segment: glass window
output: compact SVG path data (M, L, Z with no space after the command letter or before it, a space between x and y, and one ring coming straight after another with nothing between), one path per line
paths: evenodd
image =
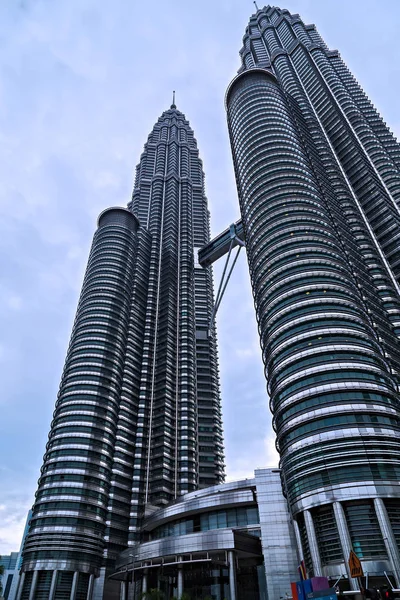
M218 528L224 528L228 526L227 523L227 515L225 511L218 511Z
M214 529L218 528L218 517L217 512L211 512L213 513L209 513L209 529Z
M200 520L200 530L202 531L206 531L210 529L209 522L209 515L207 514L203 514L205 515L201 515Z
M259 522L258 510L257 507L251 507L247 508L247 518L248 524L258 524Z
M186 521L186 534L191 533L194 531L193 520L190 519Z
M237 525L239 526L243 526L247 525L247 512L246 508L238 508L237 511Z
M237 509L229 509L227 512L227 519L228 527L232 527L237 525L236 510Z

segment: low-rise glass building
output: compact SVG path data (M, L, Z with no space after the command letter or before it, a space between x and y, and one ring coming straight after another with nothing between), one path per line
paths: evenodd
M121 586L121 598L140 598L143 592L153 589L160 589L166 598L181 597L184 592L192 598L211 598L215 600L265 600L269 598L286 598L290 593L290 581L295 581L297 569L296 540L285 498L282 493L279 469L257 469L254 478L224 484L187 494L165 508L149 511L143 527L142 537L143 542L121 553L112 579Z
M0 556L0 565L4 567L4 571L2 575L0 575L0 597L3 597L8 600L11 587L14 575L17 567L18 557L18 552L12 552L8 555L4 555Z

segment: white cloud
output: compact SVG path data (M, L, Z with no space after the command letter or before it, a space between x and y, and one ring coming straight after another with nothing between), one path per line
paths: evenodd
M17 506L1 505L0 509L3 513L0 522L0 555L8 554L11 552L19 551L28 511L30 507L27 503L27 505L18 504Z
M233 468L229 468L227 472L226 479L227 482L230 482L243 479L250 478L254 477L255 466L251 458L246 457L241 459L236 460Z
M250 456L246 451L246 446L244 442L243 447L243 456L236 459L232 468L228 468L226 481L233 481L241 479L254 477L254 470L258 468L277 468L279 461L279 456L275 446L275 436L271 434L264 439L259 453L254 454L253 451Z
M272 431L261 440L257 438L252 441L245 436L238 449L238 453L228 463L227 475L226 480L231 481L244 478L249 478L254 476L254 470L258 468L273 468L278 466L279 462L279 455L275 446L275 436Z
M240 359L251 359L255 358L259 363L261 354L260 345L258 340L258 336L254 335L254 339L249 341L251 342L246 346L242 346L238 345L235 349L236 356ZM238 344L242 341L239 339ZM253 333L256 334L256 332Z
M7 302L8 306L13 310L20 310L22 306L22 298L16 295L12 295L8 297Z
M238 358L246 358L253 357L256 353L255 349L251 347L246 347L248 348L236 348L235 353Z
M275 435L271 433L271 434L264 439L265 457L265 464L260 466L273 467L277 467L279 463L279 454L276 449L275 440Z

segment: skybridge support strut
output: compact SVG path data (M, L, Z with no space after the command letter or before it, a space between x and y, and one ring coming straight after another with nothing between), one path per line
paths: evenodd
M221 303L223 297L241 250L245 245L243 238L243 232L241 228L238 236L238 222L230 226L228 235L230 240L229 245L226 243L225 252L219 254L216 258L218 258L227 252L227 256L222 274L210 320L208 332L208 336L211 337L217 312ZM235 253L233 252L233 248L237 248ZM222 233L226 237L227 232ZM220 235L217 239L221 237L221 233Z

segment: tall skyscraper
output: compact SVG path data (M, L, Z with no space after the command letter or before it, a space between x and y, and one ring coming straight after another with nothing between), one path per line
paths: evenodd
M138 541L141 521L147 509L169 503L181 494L222 482L224 478L223 446L216 338L208 335L213 304L212 269L199 267L196 260L197 248L209 241L209 219L202 166L193 132L184 116L174 104L160 117L148 139L138 167L132 199L128 209L117 207L105 210L100 215L90 254L50 432L23 557L22 575L17 596L18 600L106 599L119 598L119 588L106 580L119 552Z
M336 51L329 50L313 25L305 25L299 16L269 5L256 11L247 27L241 53L242 65L226 93L226 106L243 226L274 425L281 461L283 484L294 519L299 550L311 575L348 575L348 585L355 589L359 583L350 577L347 561L352 548L362 560L371 584L385 581L385 571L396 586L400 586L400 407L398 390L400 366L400 206L400 146Z

